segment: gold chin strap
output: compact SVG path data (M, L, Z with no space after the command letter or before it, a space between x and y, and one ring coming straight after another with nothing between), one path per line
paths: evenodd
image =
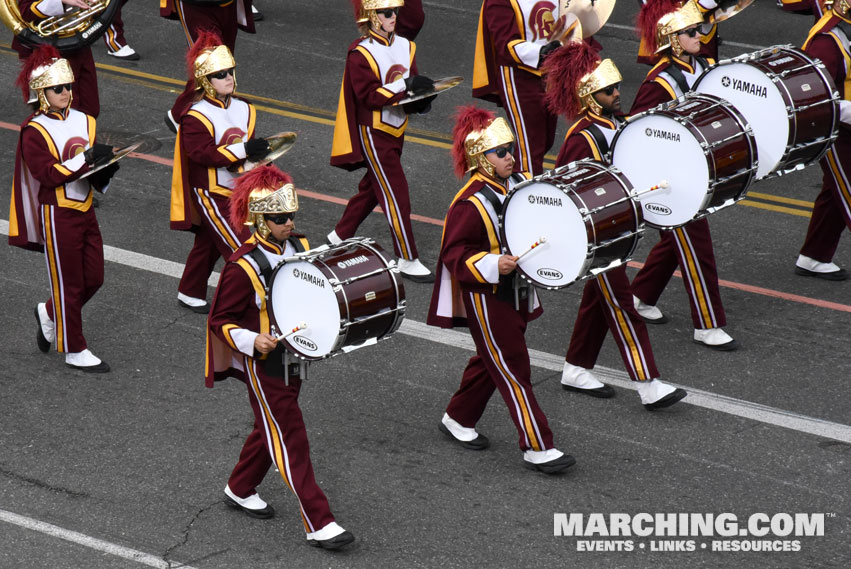
M39 110L44 113L46 113L50 110L50 106L43 88L37 91L37 95L39 106ZM70 91L70 95L69 99L68 104L62 111L69 109L73 101L73 91Z
M661 17L656 26L657 54L670 47L678 57L683 51L677 36L679 32L693 25L704 23L704 16L695 0L687 0L680 8Z
M196 78L196 84L212 99L214 99L219 95L215 89L210 81L208 76L204 76L200 78ZM234 69L233 75L234 87L231 95L236 92L237 86L236 74Z

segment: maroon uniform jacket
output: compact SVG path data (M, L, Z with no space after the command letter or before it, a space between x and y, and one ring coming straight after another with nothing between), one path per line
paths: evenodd
M507 188L477 171L456 195L451 204L445 220L441 248L437 265L436 276L427 323L431 325L447 328L467 326L467 316L461 297L462 292L469 291L496 294L499 278L494 268L497 259L501 254L498 226L488 201L480 196L480 192L491 191L504 195ZM537 318L543 311L538 304L535 310L528 314L528 321Z
M76 199L66 194L66 186L90 170L81 153L94 144L96 128L95 118L71 109L64 115L54 112L46 113L37 112L22 123L16 156L14 177L9 219L9 244L27 249L40 251L44 248L38 210L40 204L60 206L86 211L91 207L92 200L91 187L84 199ZM50 130L35 120L64 121L69 119L85 128L70 138L60 148ZM57 123L57 127L65 126Z
M196 5L202 7L207 7L211 9L220 9L230 7L232 3L237 3L237 24L239 29L248 33L255 33L255 26L252 11L252 0L221 0L217 1L209 0L202 2L198 2L191 0L183 0L184 4ZM160 15L165 18L175 20L179 19L175 5L179 0L160 0Z
M358 125L366 125L395 137L402 137L407 126L407 117L400 126L390 126L383 119L384 108L405 97L404 78L418 74L415 58L416 44L396 34L389 40L370 30L368 37L356 39L349 47L340 93L332 146L331 165L348 170L355 170L365 166L365 160L362 154ZM398 58L394 65L388 66L377 60L374 54L392 50L397 56L407 49L407 59ZM382 74L381 67L386 67L386 73Z
M234 334L235 330L242 329L257 333L270 333L271 324L266 303L266 283L255 262L250 257L251 251L261 246L277 254L283 254L283 249L270 241L262 239L255 233L233 254L224 267L211 308L207 330L206 387L213 387L214 381L232 377L245 381L240 354L249 355L241 352ZM309 249L308 241L301 235L294 234L288 239L297 252ZM267 355L255 354L256 359L266 359Z

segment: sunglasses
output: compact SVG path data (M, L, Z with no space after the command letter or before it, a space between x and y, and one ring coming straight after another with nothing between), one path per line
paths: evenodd
M677 33L693 38L700 34L702 35L700 31L699 27L695 27L684 30L683 30Z
M65 89L69 92L73 91L72 90L72 85L70 84L62 84L64 85L59 85L50 87L51 91L57 95L62 94Z
M268 214L264 215L264 219L278 225L284 225L289 221L294 219L295 212L289 212L291 213L275 214Z
M381 10L377 10L377 13L383 16L388 19L394 17L392 16L398 15L399 9L398 7L394 8L390 8Z
M233 68L229 69L226 69L210 75L210 77L220 80L224 80L228 75L233 76L234 72Z
M607 96L611 96L613 95L615 91L619 91L620 89L620 82L615 84L614 84L602 89L602 92Z
M502 146L494 149L489 150L484 154L494 153L500 159L504 158L508 154L513 154L514 149L514 145L515 144L511 143L506 146Z

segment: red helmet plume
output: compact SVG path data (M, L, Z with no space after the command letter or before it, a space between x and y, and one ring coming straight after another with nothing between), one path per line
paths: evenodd
M238 229L245 223L248 217L248 206L252 191L260 189L268 189L273 191L280 188L285 184L294 183L291 176L272 165L264 165L256 167L238 178L230 198L230 211L229 220L232 226Z
M548 107L552 112L563 115L569 118L578 114L582 108L582 104L577 95L577 87L583 76L594 71L601 60L597 52L587 42L571 42L550 54L545 61L543 70L546 75L546 86L545 101Z
M217 32L213 30L206 29L200 31L197 39L189 49L186 56L186 63L187 75L190 80L194 79L194 62L201 54L205 49L214 48L219 45L223 45L221 38Z
M361 17L362 9L362 0L351 0L352 5L354 10L354 16L356 21Z
M681 3L677 0L644 0L643 5L637 17L636 24L639 33L641 37L645 42L650 52L654 53L658 47L656 39L656 27L659 20L665 15L675 11L680 7Z
M20 87L25 101L28 101L30 92L29 84L33 71L39 67L48 65L55 59L59 59L61 55L55 46L47 44L42 44L23 62L21 71L16 81L16 85Z
M490 111L478 108L474 103L467 106L457 107L455 117L456 122L453 131L453 141L451 152L455 174L460 178L463 177L468 168L467 163L466 151L464 143L466 138L471 132L485 129L497 117L494 113Z

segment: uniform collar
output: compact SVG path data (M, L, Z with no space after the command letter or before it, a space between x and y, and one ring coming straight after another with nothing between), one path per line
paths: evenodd
M586 114L586 118L593 123L604 127L609 129L616 130L617 128L617 117L608 118L598 114L594 113L587 109Z
M670 56L666 56L666 57L670 63L691 74L695 74L696 66L696 61L693 55L689 55L687 61L683 61L682 59L675 57Z
M44 116L55 120L59 120L63 121L66 120L70 112L70 104L67 108L62 111L48 111L43 113Z
M507 188L508 180L501 182L497 178L489 176L477 169L473 174L473 178L482 181L493 189L503 195L507 194Z
M385 38L373 30L371 28L369 31L369 38L380 43L385 46L391 46L395 37L395 33L390 34L389 38Z
M263 238L263 237L256 233L255 232L254 237L259 247L274 255L283 255L286 244L287 243L279 244L276 243L270 239Z
M231 95L227 96L224 102L215 97L211 97L205 94L204 99L209 103L215 106L225 109L229 107L232 97Z

